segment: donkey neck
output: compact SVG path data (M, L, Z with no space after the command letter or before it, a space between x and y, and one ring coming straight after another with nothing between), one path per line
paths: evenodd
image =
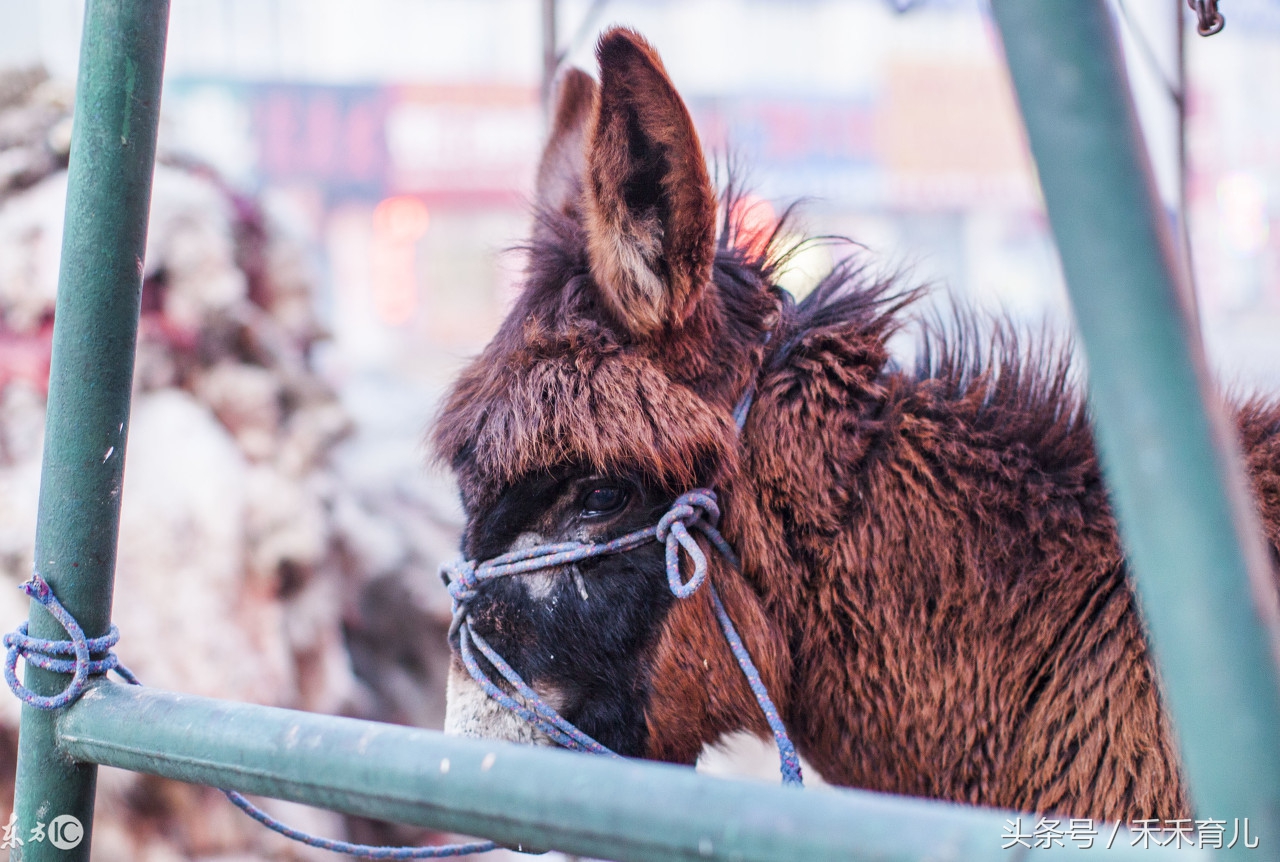
M1062 808L1073 816L1111 819L1184 817L1189 810L1150 658L1082 408L1066 380L1052 368L1015 374L1007 368L940 364L914 376L889 369L883 341L848 330L841 334L810 332L785 361L767 370L743 434L741 469L730 492L725 531L744 559L744 573L769 620L788 637L789 702L825 707L791 710L788 723L800 752L834 783L1026 810ZM1102 762L1081 754L1062 767L1056 753L1064 739L1108 739ZM1096 701L1081 701L1081 692L1106 692ZM1064 798L1062 786L1083 788Z

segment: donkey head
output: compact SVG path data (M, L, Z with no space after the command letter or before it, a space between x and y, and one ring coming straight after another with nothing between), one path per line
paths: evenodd
M604 542L656 523L677 496L696 487L714 488L726 512L722 529L732 542L752 512L738 472L739 441L730 412L759 369L766 337L778 316L781 295L766 282L767 266L732 248L726 227L717 243L717 204L693 123L653 48L632 31L612 30L599 42L600 85L578 70L569 71L560 84L554 127L537 176L537 217L523 292L492 342L464 372L444 404L433 443L457 473L467 518L462 551L476 561L556 541ZM668 588L661 545L652 541L629 551L482 583L466 604L472 627L562 716L618 753L692 763L704 743L734 729L767 730L717 625L706 590L678 601ZM784 714L786 650L746 578L710 553L712 579ZM460 664L455 630L446 727L456 733L547 743L547 739L485 695Z

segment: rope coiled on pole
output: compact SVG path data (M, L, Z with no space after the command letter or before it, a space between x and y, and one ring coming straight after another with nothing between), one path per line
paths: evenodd
M5 678L10 688L22 702L36 709L55 710L71 705L84 693L92 677L114 671L131 685L142 685L136 676L121 664L111 649L119 640L119 631L113 624L106 636L88 639L80 624L56 597L47 582L37 573L19 588L48 611L70 636L71 640L56 640L30 637L27 621L3 638L6 649ZM220 789L230 802L257 822L286 837L312 847L363 858L382 860L403 860L451 857L491 851L498 846L493 841L481 841L446 845L397 847L364 845L315 836L284 824L236 792ZM17 680L16 665L20 657L33 666L58 673L71 674L73 679L57 695L41 696Z

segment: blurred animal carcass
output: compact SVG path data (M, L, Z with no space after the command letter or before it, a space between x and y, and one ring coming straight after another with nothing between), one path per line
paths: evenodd
M456 548L458 527L449 504L360 472L360 457L334 458L336 446L361 446L352 418L312 362L312 348L323 335L313 309L315 278L306 246L273 220L253 198L229 188L213 171L165 150L162 139L151 208L113 615L123 635L117 654L148 685L200 695L431 726L442 720L448 601L434 574L439 560ZM31 575L46 392L70 141L72 92L35 69L0 73L0 628L11 631L27 614L27 600L15 587ZM93 853L96 860L261 859L330 858L268 832L216 798L216 791L115 770L101 771ZM367 841L412 841L429 837L270 801L266 807L304 829ZM0 695L0 804L10 802L19 710L16 698Z

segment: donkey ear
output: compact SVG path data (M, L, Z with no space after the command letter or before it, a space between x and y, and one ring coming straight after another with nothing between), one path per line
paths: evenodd
M555 108L551 133L540 162L536 183L536 201L539 206L550 211L568 213L575 209L579 203L584 165L584 150L588 127L597 99L598 89L594 80L579 68L569 68L557 82L554 99Z
M714 256L716 204L700 144L691 119L654 49L638 33L616 28L603 35L596 50L601 70L600 97L586 152L587 174L585 197L589 260L593 275L610 310L634 337L650 337L669 326L679 327L688 317L710 278Z

